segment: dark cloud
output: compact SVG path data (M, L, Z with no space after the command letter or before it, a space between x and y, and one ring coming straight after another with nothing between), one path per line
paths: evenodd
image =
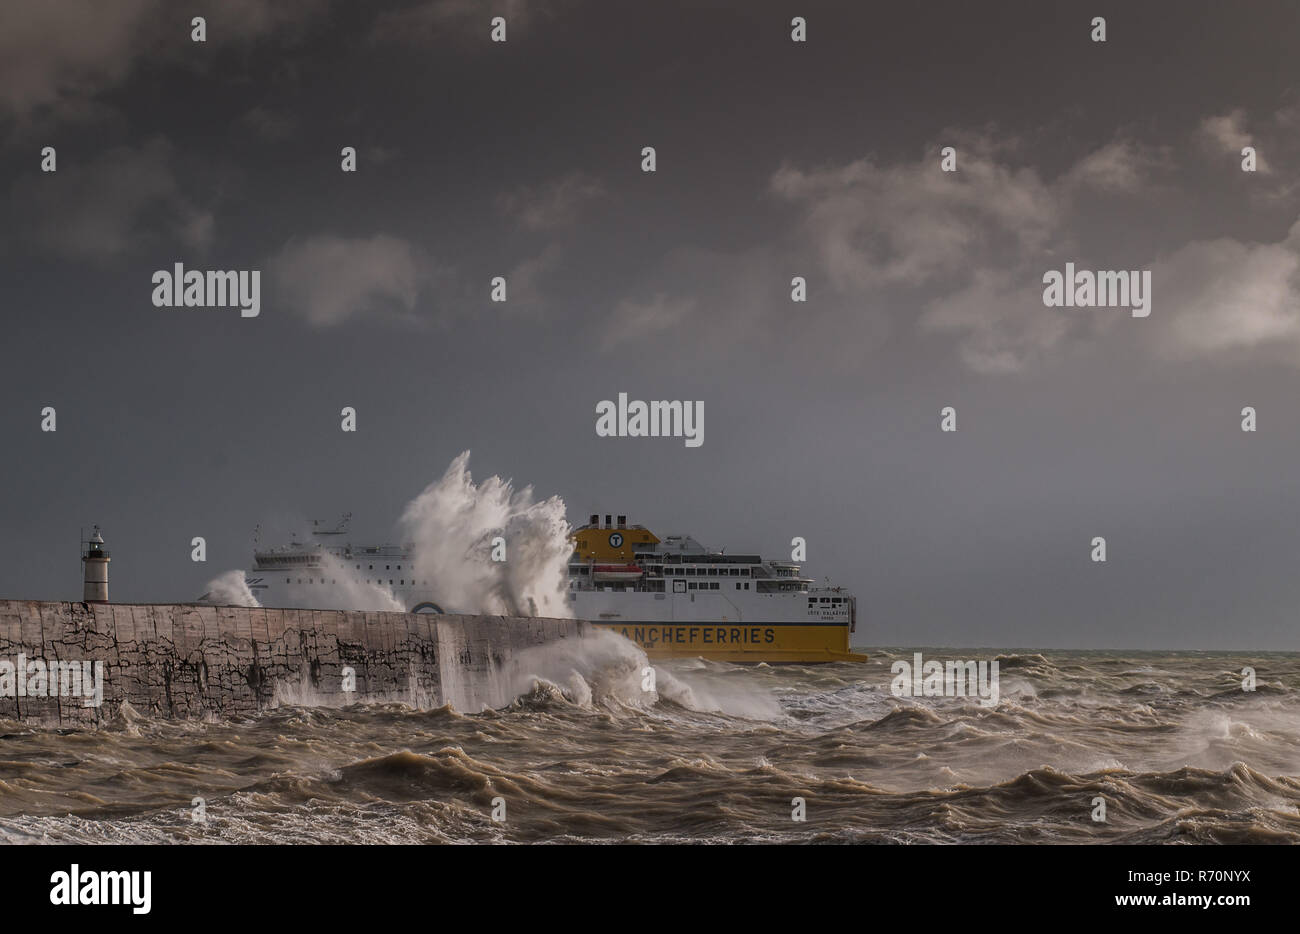
M606 192L600 181L580 172L575 172L560 178L551 180L539 186L521 188L499 195L498 205L504 213L514 218L522 229L538 232L570 227L577 221L580 211L589 203L603 196Z
M120 86L145 62L181 67L202 54L201 50L251 42L297 27L327 10L327 0L227 0L214 10L183 10L162 0L116 0L106 4L93 0L10 0L0 7L0 115L24 120L40 109L50 109L52 118L84 116L87 101ZM206 43L191 43L192 17L201 15L209 22Z
M288 243L269 263L275 285L283 299L283 307L315 327L333 327L354 318L382 322L385 315L412 316L421 293L436 277L439 270L408 241L382 233L360 239L321 234Z
M137 146L117 146L95 153L88 163L77 163L75 155L64 151L57 173L25 173L14 185L14 198L24 215L33 218L36 243L53 253L81 260L110 261L138 254L146 248L175 244L188 251L203 252L213 240L215 221L211 212L197 205L185 192L175 173L173 144L157 136Z

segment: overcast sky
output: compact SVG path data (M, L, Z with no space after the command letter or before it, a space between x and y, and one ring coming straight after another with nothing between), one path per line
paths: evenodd
M389 539L404 504L467 448L476 477L500 474L566 500L571 522L606 512L731 550L788 556L792 536L808 539L807 569L859 594L859 641L870 644L1152 648L1300 649L1300 73L1295 3L929 3L923 4L438 1L401 4L247 0L181 6L161 0L9 0L0 7L0 183L7 189L0 284L6 354L0 372L0 595L50 599L79 598L78 530L99 522L113 550L111 597L121 602L193 600L217 573L250 564L252 527L352 512L358 537ZM594 406L624 391L632 398L704 401L704 445L690 449L678 438L597 438ZM261 270L262 310L153 307L151 275L180 261L189 268ZM1151 270L1152 311L1044 307L1042 275L1067 263L1093 270ZM507 42L489 41L491 16L507 17ZM808 302L790 302L791 277L807 277ZM189 560L193 536L207 537L208 563ZM357 148L358 172L340 171L342 146ZM193 15L207 16L207 42L190 41ZM490 301L492 277L507 278L508 302ZM357 408L358 432L340 431L342 407ZM791 17L807 19L807 43L791 42ZM1242 172L1242 147L1256 147L1259 171ZM957 432L940 432L942 407L956 408ZM957 172L940 171L942 147L957 149ZM57 409L57 432L41 432L42 407ZM1241 431L1243 406L1257 409L1258 431ZM656 147L657 172L642 172L642 147ZM57 172L40 171L44 146L56 148ZM1091 561L1093 537L1106 538L1107 562ZM1096 15L1107 16L1105 43L1090 40Z

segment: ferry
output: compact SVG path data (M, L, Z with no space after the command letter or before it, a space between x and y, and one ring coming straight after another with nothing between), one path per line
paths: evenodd
M642 525L628 525L625 517L591 515L589 523L573 530L574 552L569 564L568 594L575 617L618 633L640 645L650 658L698 657L729 662L801 663L863 661L868 657L852 651L850 642L857 623L856 598L842 587L818 587L815 580L801 575L801 565L763 559L758 555L709 551L690 536L671 535L661 539Z
M263 548L254 546L254 567L245 572L245 583L252 594L263 607L317 609L375 609L378 597L391 595L408 612L443 613L443 609L436 601L431 584L416 573L410 544L353 545L345 540L352 515L348 512L336 526L328 527L320 520L312 520L310 532L306 537L294 536L287 544ZM348 606L338 605L340 601L356 603Z
M856 597L842 587L818 586L814 578L802 576L800 564L708 550L690 536L670 535L661 539L642 525L628 525L625 516L606 515L602 524L596 514L570 534L574 549L568 565L567 596L573 617L620 634L641 646L650 658L700 658L732 662L801 663L865 661L867 656L853 652L850 643L857 621ZM314 520L308 540L292 539L287 545L254 549L254 567L245 573L245 583L262 606L325 609L374 609L379 593L390 596L409 612L441 613L458 611L439 604L436 585L416 572L410 544L355 545L345 542L350 513L334 528Z

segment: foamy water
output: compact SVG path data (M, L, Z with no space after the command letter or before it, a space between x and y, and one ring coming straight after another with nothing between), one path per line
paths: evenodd
M560 841L1044 842L1300 842L1300 657L1290 654L1005 652L1001 657L1002 703L990 709L962 698L894 698L889 664L913 650L873 651L870 663L821 666L739 666L698 661L653 664L656 690L643 691L644 655L620 637L603 633L576 646L526 653L500 678L508 702L476 714L392 705L330 709L287 705L255 717L199 722L156 721L124 708L108 729L65 734L4 723L0 765L0 835L11 841L367 842ZM1257 668L1258 690L1241 691L1241 668ZM934 658L989 657L986 652L926 650ZM207 822L189 819L194 796L206 799ZM807 822L790 820L795 796L806 801ZM1106 801L1106 822L1091 819L1099 796ZM497 798L507 805L503 823L490 818Z

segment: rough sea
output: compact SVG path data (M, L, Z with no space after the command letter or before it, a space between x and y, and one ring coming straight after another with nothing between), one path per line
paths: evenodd
M522 695L500 708L471 712L390 705L329 708L286 705L246 718L187 721L152 719L124 706L105 729L71 733L0 722L0 840L11 842L389 843L547 842L1038 843L1300 843L1300 656L1293 654L924 649L927 659L998 659L1001 702L987 708L971 697L894 697L890 665L916 650L867 648L869 663L770 667L689 661L655 662L656 691L642 691L643 656L626 642L579 660L552 659ZM1257 671L1255 691L1242 690L1242 668Z

